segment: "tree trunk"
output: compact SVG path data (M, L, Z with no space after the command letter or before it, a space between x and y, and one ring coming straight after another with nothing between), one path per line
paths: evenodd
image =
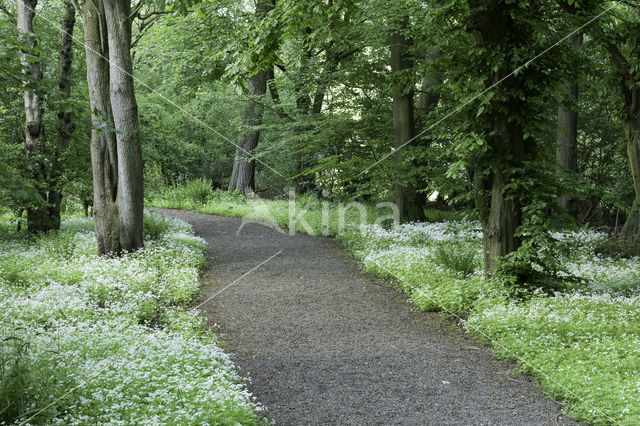
M561 176L567 172L572 173L577 173L577 131L578 115L577 111L578 94L579 88L577 83L567 83L566 87L567 99L561 103L558 109L558 125L556 145L557 174ZM559 206L572 214L572 201L570 196L566 194L561 194L557 200ZM583 35L576 33L569 37L574 51L578 51L583 41Z
M55 229L59 229L60 225L61 205L62 197L59 179L62 173L61 157L68 149L70 139L75 129L71 114L62 107L58 113L58 130L57 145L50 174L50 188L48 200L50 204L49 209L49 215L52 225ZM68 99L70 95L72 76L72 60L73 56L72 41L72 36L75 24L75 8L71 1L65 1L65 12L61 24L61 32L60 49L58 61L58 87L64 99Z
M640 206L640 88L637 73L632 70L632 66L622 53L618 47L612 43L608 43L607 46L611 59L612 63L618 74L625 116L624 121L624 129L627 142L627 152L630 163L633 181L635 195L635 199L632 211L626 222L622 232L622 237L630 237L636 240L640 240L640 214L638 214L638 206ZM636 223L629 222L635 220Z
M429 69L425 74L422 81L420 94L418 98L417 114L416 121L417 122L416 127L421 131L425 129L426 127L425 117L436 108L440 99L441 93L440 85L442 84L442 76L436 71ZM436 48L429 48L427 58L429 62L433 62L439 54L439 50Z
M485 206L489 208L480 216L483 229L485 273L489 277L494 276L498 270L497 260L502 257L518 249L521 242L516 236L516 231L521 223L521 206L517 205L513 200L506 197L505 186L509 183L505 171L510 168L520 167L524 159L524 143L523 132L520 126L513 122L509 122L508 117L496 117L493 124L494 132L491 142L491 146L494 154L503 163L502 167L496 167L482 187L485 195L489 194L489 199ZM516 111L520 108L515 104L519 101L514 101L504 110L509 111Z
M104 5L102 0L89 0L83 9L83 16L86 60L87 66L87 78L92 115L91 150L91 158L93 174L93 206L94 226L97 242L98 251L100 255L117 254L121 252L118 205L117 201L118 185L118 165L117 146L115 134L110 130L113 119L109 94L110 81L109 74L109 51L107 41L107 30L104 11Z
M624 239L630 240L634 240L640 231L640 210L638 206L638 202L634 201L630 212L620 232L620 237Z
M526 74L513 75L505 79L512 71L506 64L496 70L488 70L490 79L486 84L492 86L500 82L499 90L503 93L502 99L493 101L491 119L491 132L488 140L491 156L485 164L486 170L479 166L474 176L476 201L483 230L485 274L489 277L495 276L498 271L499 258L519 249L521 242L515 233L522 221L522 207L504 191L514 178L509 172L523 168L525 154L524 133L522 125L512 117L526 116L527 110L526 100L521 100L519 94L524 91ZM510 50L519 44L524 45L531 39L525 29L519 28L512 19L509 8L499 1L474 1L469 2L472 8L478 10L474 18L474 23L478 31L477 43L487 50ZM489 197L489 200L477 200L481 196ZM485 176L486 171L491 172Z
M114 124L117 131L118 185L117 196L120 227L120 245L123 250L134 251L143 246L143 167L138 116L138 109L135 97L130 48L131 42L130 0L104 0L104 5L110 65L109 69L110 95Z
M296 138L295 165L295 173L294 184L297 191L302 193L309 192L312 186L307 177L303 174L308 164L305 153L305 145L302 137L311 129L307 122L312 104L312 100L308 91L309 79L307 72L309 74L308 65L313 56L309 39L312 33L311 28L307 27L303 30L305 38L300 56L301 63L298 69L298 75L294 83L294 90L296 94L296 108L298 116L298 123L294 130L294 134Z
M24 80L25 88L23 94L25 113L25 146L28 171L40 193L42 199L47 200L47 194L44 188L46 184L46 172L43 157L44 132L42 99L33 87L29 88L29 82L38 84L42 79L42 74L39 55L31 50L37 46L37 40L33 35L34 31L33 22L37 0L19 0L17 10L17 29L20 39L28 46L30 51L23 53L21 60L24 74L30 78ZM46 232L53 228L49 219L47 205L41 206L27 206L27 226L29 232ZM36 60L27 59L27 55L36 56Z
M640 203L640 114L636 113L631 116L628 116L624 123L626 139L627 139L627 151L631 169L636 199L634 206L637 210ZM633 237L636 241L640 240L640 214L630 215L630 217L636 219L636 223L630 228L636 231ZM627 228L626 223L624 228Z
M423 132L427 129L426 117L437 107L441 94L440 86L442 82L442 76L436 71L430 68L424 75L421 85L421 89L416 110L416 131ZM415 208L419 214L419 220L424 220L424 210L426 209L428 201L428 194L424 191L420 191L415 194L414 200ZM431 142L426 134L423 134L419 140L414 141L414 145L419 145L425 147L429 146ZM439 54L438 48L428 48L428 61L433 62ZM427 182L421 182L424 188ZM413 166L418 167L419 163Z
M239 140L235 155L232 175L228 190L231 191L238 191L243 194L250 194L255 192L255 160L253 157L253 153L258 144L260 132L254 128L262 124L263 113L262 100L256 102L256 97L262 97L265 95L267 86L267 71L261 70L250 78L248 87L249 97L248 103L244 112L243 126L246 130Z
M255 161L253 153L259 142L260 132L254 128L262 125L263 113L262 99L257 100L258 97L263 98L267 89L267 80L273 77L273 66L269 66L265 69L261 69L251 76L248 83L248 94L249 98L244 112L243 123L245 131L239 140L234 159L234 163L228 191L238 191L244 195L255 193ZM274 0L257 0L255 15L256 21L262 21L267 13L274 8Z
M407 87L404 81L403 73L411 69L412 65L407 52L410 42L402 34L394 33L391 37L390 49L391 53L391 71L395 76L396 80L393 85L393 102L392 106L393 114L394 142L394 156L397 167L401 170L405 168L404 155L406 144L415 137L415 127L413 97L413 90ZM395 202L399 211L400 220L404 222L420 220L424 212L419 212L415 203L416 189L414 185L396 180L394 184L394 192Z

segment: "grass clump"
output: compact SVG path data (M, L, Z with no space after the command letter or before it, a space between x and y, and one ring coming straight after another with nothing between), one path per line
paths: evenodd
M471 275L482 267L479 263L479 258L477 250L470 245L458 242L444 242L436 246L434 253L434 258L437 263L450 270L460 274L463 278Z
M212 190L213 185L211 179L202 178L200 179L194 179L186 182L183 189L185 198L190 201L194 205L202 205L206 204L213 195Z

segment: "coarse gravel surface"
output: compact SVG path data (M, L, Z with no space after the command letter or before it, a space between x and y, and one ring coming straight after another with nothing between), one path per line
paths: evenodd
M390 424L431 425L460 424L548 425L576 423L561 414L562 407L541 393L530 377L512 376L516 365L495 359L489 348L468 337L460 327L436 314L416 311L399 290L388 282L363 272L358 264L336 240L330 238L283 234L268 226L254 223L244 224L241 219L214 216L176 210L160 210L164 213L190 222L196 233L207 241L208 265L202 276L201 308L243 376L250 378L249 389L266 408L264 416L276 424Z

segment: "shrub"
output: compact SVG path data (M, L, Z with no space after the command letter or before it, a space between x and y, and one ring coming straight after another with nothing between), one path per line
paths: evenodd
M596 240L594 243L593 248L594 253L606 257L617 259L631 258L640 256L640 244L636 241L630 239L609 237Z
M213 195L212 188L212 180L205 178L195 179L189 181L183 185L182 189L186 198L194 205L202 205L206 204Z
M171 224L165 216L160 215L146 212L144 216L143 227L143 232L145 237L151 239L157 239L159 238L170 230Z
M450 270L458 273L465 277L472 275L479 266L477 252L473 246L458 242L443 242L435 247L433 254L434 260L441 265Z

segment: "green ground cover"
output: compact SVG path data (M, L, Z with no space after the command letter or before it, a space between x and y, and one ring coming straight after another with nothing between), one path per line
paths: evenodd
M15 231L4 216L0 232L0 423L62 424L239 424L260 423L260 407L246 389L228 357L217 345L215 336L207 330L198 311L188 308L198 293L198 273L204 262L204 241L194 236L189 224L149 213L145 217L145 249L117 258L98 258L91 218L72 218L64 221L61 231L36 238Z

